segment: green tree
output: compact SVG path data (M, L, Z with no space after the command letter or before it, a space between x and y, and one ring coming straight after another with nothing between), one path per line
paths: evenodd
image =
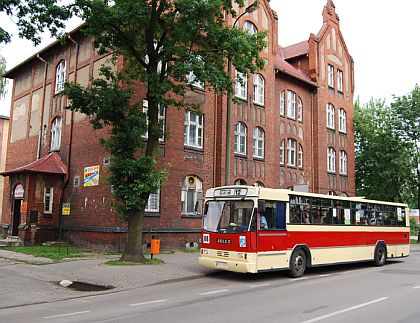
M259 55L266 45L264 32L252 35L239 28L226 25L225 14L236 15L231 0L162 0L140 1L124 0L108 5L107 1L88 1L76 0L71 9L85 21L84 32L95 40L95 46L100 53L113 52L114 62L123 58L124 68L116 73L106 68L102 69L102 79L93 80L91 89L74 84L66 84L65 93L71 101L71 109L78 110L91 116L94 128L110 127L110 137L103 139L106 148L111 152L112 160L110 182L113 186L114 196L117 201L119 214L128 221L128 239L121 260L141 262L145 260L142 250L142 237L144 210L150 193L155 192L165 177L166 169L158 169L156 160L161 129L158 116L160 106L190 109L200 114L200 105L185 101L184 96L196 81L204 85L207 91L232 93L233 85L225 67L229 58L238 71L249 74L264 67L264 61ZM142 101L133 100L132 94L139 81L147 85L148 115L142 114ZM142 147L143 142L141 136L147 132L146 146ZM236 0L242 7L244 0Z
M414 89L407 95L399 97L394 97L394 101L391 105L393 112L397 136L400 140L408 145L409 149L409 155L407 157L410 167L409 177L407 182L409 191L411 192L414 197L414 201L413 205L417 205L417 208L420 208L420 88L417 84Z
M392 111L389 107L385 106L383 101L379 100L376 101L372 100L362 107L359 101L356 102L355 107L354 123L356 155L356 178L358 195L373 199L400 202L406 201L407 197L407 183L411 169L409 161L410 149L406 142L400 140L395 131L395 122Z
M4 57L0 56L0 98L4 97L4 96L6 93L6 89L7 81L3 76L6 71L6 61Z

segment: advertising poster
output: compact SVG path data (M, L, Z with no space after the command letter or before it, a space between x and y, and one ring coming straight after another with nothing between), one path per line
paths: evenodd
M95 166L85 167L84 169L84 187L98 186L99 182L99 165Z

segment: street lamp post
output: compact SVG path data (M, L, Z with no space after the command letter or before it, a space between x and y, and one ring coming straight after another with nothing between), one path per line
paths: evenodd
M232 94L230 91L227 93L226 128L226 142L225 177L225 185L230 185L230 164L231 142L231 116L232 98ZM238 16L235 20L233 24L233 29L235 26L239 19L246 14L251 13L258 9L259 5L259 0L255 0L252 4L247 7L243 13ZM232 62L230 57L228 57L228 76L229 80L232 80Z

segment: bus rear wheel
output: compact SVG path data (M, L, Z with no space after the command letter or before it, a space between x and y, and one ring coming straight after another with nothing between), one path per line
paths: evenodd
M374 262L375 266L382 266L384 265L386 261L387 253L385 245L382 243L381 243L376 246L374 256Z
M298 249L293 252L291 257L290 259L290 263L289 276L293 278L297 278L302 276L304 274L306 267L307 262L306 261L306 256L305 252L301 249Z

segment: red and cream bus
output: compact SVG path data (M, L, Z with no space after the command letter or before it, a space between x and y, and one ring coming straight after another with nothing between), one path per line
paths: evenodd
M202 245L199 263L206 267L246 273L254 273L272 270L288 270L291 277L300 277L307 267L361 261L371 261L378 266L382 265L390 258L405 257L409 255L409 245L410 231L407 205L403 204L369 200L359 197L343 197L250 186L228 186L209 189L206 193L205 212L203 222Z

